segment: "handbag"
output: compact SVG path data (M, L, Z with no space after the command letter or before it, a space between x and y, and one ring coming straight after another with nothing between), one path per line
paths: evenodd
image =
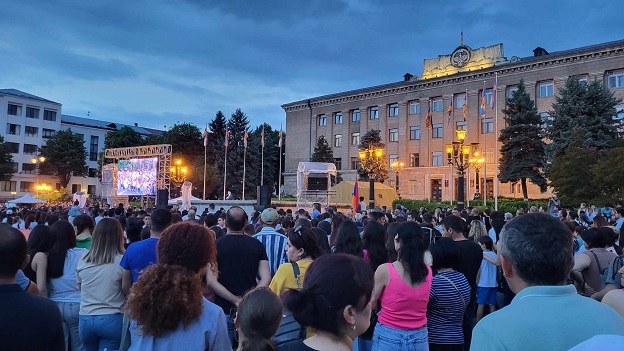
M305 330L294 318L294 317L290 311L285 311L282 316L282 320L272 340L274 345L276 348L282 345L293 341L305 339ZM298 290L301 288L300 279L300 271L296 262L291 262Z

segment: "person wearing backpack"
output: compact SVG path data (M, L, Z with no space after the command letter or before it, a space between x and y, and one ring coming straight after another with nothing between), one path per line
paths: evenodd
M608 266L610 262L617 256L613 253L605 249L609 243L609 236L612 236L611 229L607 228L591 228L580 233L587 251L577 255L574 260L574 266L571 276L576 281L578 292L584 295L590 296L597 292L602 290L605 286Z
M624 287L621 283L622 279L622 273L620 273L620 269L624 266L624 255L619 255L612 260L609 264L606 274L606 282L605 286L602 290L595 293L590 297L598 301L602 301L603 297L612 290L620 290Z

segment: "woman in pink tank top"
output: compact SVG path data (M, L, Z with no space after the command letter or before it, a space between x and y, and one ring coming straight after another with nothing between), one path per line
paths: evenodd
M421 228L416 222L406 222L399 225L395 238L395 247L398 253L397 261L379 266L375 273L375 284L372 297L372 305L375 309L378 303L382 304L373 338L373 351L400 350L428 350L428 340L426 312L432 281L432 271L424 262L424 255L423 236Z

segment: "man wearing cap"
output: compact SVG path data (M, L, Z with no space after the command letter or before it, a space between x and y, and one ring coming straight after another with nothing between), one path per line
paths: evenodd
M278 217L278 213L276 209L272 208L266 208L261 214L260 218L262 222L262 229L253 237L260 241L265 248L269 263L271 274L273 276L281 264L287 262L287 258L285 250L288 240L286 236L276 231L275 226L276 228Z

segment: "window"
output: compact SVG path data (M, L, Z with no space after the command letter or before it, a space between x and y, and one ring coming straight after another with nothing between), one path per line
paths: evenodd
M544 128L548 128L552 126L552 123L553 119L548 113L544 112L543 112L539 114L541 118L542 122L541 127Z
M0 184L0 191L11 192L15 192L17 187L17 182L15 181L1 181Z
M444 166L442 152L433 152L432 155L432 166Z
M415 180L409 180L409 184L410 194L417 194L418 190L418 182Z
M620 70L616 71L613 71L609 72L607 76L608 82L608 87L611 88L619 88L624 87L624 70Z
M539 96L542 97L546 97L553 96L554 94L554 82L552 81L544 81L539 83Z
M613 118L614 121L620 121L624 120L624 105L617 105L619 106L615 106L616 114Z
M494 163L495 161L494 153L494 149L490 148L486 150L485 155L485 163L490 164Z
M81 191L81 184L72 184L72 193L75 193Z
M20 125L12 124L8 123L7 125L7 129L6 134L15 135L20 135L21 127Z
M456 130L467 130L467 122L466 122L460 121L462 122L456 122Z
M358 132L353 132L355 133L351 133L351 145L356 146L360 144L360 133Z
M38 137L38 127L26 126L25 129L25 135L31 137Z
M44 110L44 118L42 119L49 121L56 121L56 111L48 110Z
M440 98L435 98L433 101L433 112L438 112L443 111L444 107L443 100L440 96Z
M370 118L371 120L380 118L379 117L378 112L378 107L371 107L370 110Z
M350 161L351 161L351 169L355 170L359 169L360 163L359 158L355 157L352 157Z
M399 107L397 103L395 103L390 105L389 106L389 117L395 117L399 115Z
M8 103L7 113L8 115L21 116L22 108L22 106L20 105Z
M452 108L457 109L462 109L466 100L466 94L459 94L455 96L455 106Z
M415 101L410 102L410 114L419 114L420 112L420 101L417 100Z
M336 134L334 137L334 147L341 147L342 143L342 135L340 134Z
M5 142L6 147L8 152L13 153L19 153L19 143L9 142Z
M36 164L28 163L23 163L22 166L22 173L29 174L36 174Z
M494 127L493 118L486 118L482 119L482 134L486 134L493 133L494 131Z
M510 100L513 96L513 93L517 91L518 91L518 87L516 86L511 86L508 88L508 92L507 95Z
M50 129L43 128L42 131L42 138L47 139L49 139L53 137L55 133L55 131Z
M485 90L486 100L486 108L490 106L491 106L491 100L493 96L493 88L489 89L487 89Z
M37 153L37 145L29 144L24 144L23 153L29 155L33 155Z
M341 170L342 169L341 165L342 166L341 158L334 158L334 163L337 170Z
M318 120L319 126L326 126L327 124L327 118L325 114L321 114L323 115L319 115Z
M90 147L89 160L92 161L96 161L98 160L99 142L99 137L97 136L91 136L90 141Z
M410 129L410 140L419 140L420 138L420 127L418 126L411 126Z
M96 186L94 185L88 185L88 188L87 193L91 195L95 195L96 191Z
M434 124L432 127L432 138L442 138L443 136L443 124Z
M410 167L419 167L419 153L410 153Z
M38 119L39 117L39 108L29 107L27 107L26 110L26 116L27 118L31 118Z
M586 74L581 74L583 75L578 75L578 80L581 85L587 85L588 81L588 75Z
M358 109L351 111L352 122L359 122L360 120L360 110Z
M88 177L97 177L97 169L95 168L88 168Z
M334 123L337 124L342 124L343 122L343 117L342 112L336 112L334 115Z
M389 142L398 142L399 136L398 129L396 128L392 128L394 129L389 129Z
M33 192L34 186L34 182L22 181L20 183L20 192Z
M396 154L390 154L389 157L389 165L392 165L393 163L398 161L398 155Z

